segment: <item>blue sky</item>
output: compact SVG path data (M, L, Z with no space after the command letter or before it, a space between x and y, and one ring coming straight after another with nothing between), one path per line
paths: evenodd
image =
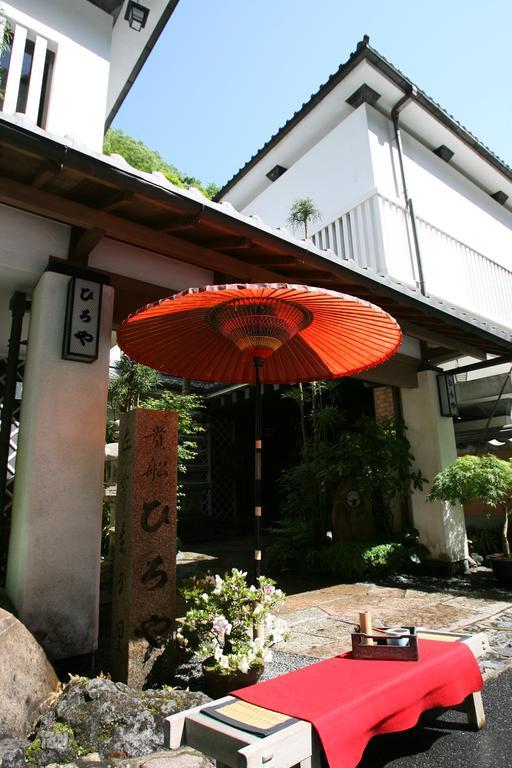
M428 3L411 0L352 2L343 0L181 0L112 125L141 140L182 171L205 182L225 183L348 57L364 34L370 34L370 44L506 162L512 166L512 59L511 54L512 4L509 0L432 0Z

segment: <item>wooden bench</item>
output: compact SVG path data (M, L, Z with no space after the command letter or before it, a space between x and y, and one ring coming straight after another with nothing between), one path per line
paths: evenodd
M189 746L216 760L218 768L223 765L232 768L291 768L297 764L301 768L320 768L321 749L316 733L309 722L298 720L267 736L263 737L217 720L206 714L202 710L222 703L235 702L234 697L229 696L176 714L166 719L164 740L167 747L173 749L183 746ZM470 636L452 633L427 630L424 634L430 639L465 642L477 658L488 649L488 639L484 632ZM469 695L462 704L450 709L466 712L469 727L478 730L486 723L481 693L477 692Z

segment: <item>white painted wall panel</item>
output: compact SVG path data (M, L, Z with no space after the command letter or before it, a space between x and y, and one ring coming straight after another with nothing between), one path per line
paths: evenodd
M69 136L89 148L100 152L102 146L110 61L112 25L112 17L90 3L79 0L16 0L15 4L3 3L6 16L27 28L32 36L39 35L47 39L51 50L55 52L55 65L52 80L46 130L59 136Z
M268 225L275 227L285 227L291 205L296 198L311 197L322 214L322 221L315 224L313 228L318 229L334 220L344 211L354 206L367 196L374 185L367 126L366 109L362 107L354 111L290 167L279 179L269 186L244 209L242 213L259 215ZM229 191L225 199L230 200Z
M213 272L148 251L113 240L105 238L96 246L89 259L89 267L101 269L138 280L156 285L162 285L172 291L177 291L192 287L199 287L213 283Z
M488 194L410 135L402 130L402 137L405 159L405 170L409 194L413 198L416 215L482 254L512 270L512 214L491 198ZM397 153L392 143L392 123L370 107L369 112L370 144L375 176L375 182L379 192L385 196L403 203Z

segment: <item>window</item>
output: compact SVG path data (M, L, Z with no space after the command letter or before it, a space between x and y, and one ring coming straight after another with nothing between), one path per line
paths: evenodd
M54 53L48 49L48 44L45 39L16 24L11 24L12 32L0 56L0 110L9 113L17 112L27 114L38 126L43 127L45 123L54 57Z

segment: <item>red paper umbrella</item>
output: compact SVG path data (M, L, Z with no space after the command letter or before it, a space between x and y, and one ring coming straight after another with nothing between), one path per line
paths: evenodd
M274 284L233 284L192 288L148 305L127 317L119 327L117 337L120 348L134 360L163 372L187 378L227 383L256 383L256 490L255 497L256 541L255 559L257 576L261 557L260 532L261 504L261 415L260 382L276 384L337 378L356 373L382 363L396 351L401 341L401 331L396 321L379 307L349 295L302 285Z
M188 378L227 383L255 383L254 357L266 359L259 376L264 383L285 383L336 378L356 373L383 362L395 352L401 341L400 327L391 316L376 306L352 296L306 286L281 284L247 285L233 284L190 289L146 306L126 318L118 329L118 344L124 352L137 361L163 372Z

